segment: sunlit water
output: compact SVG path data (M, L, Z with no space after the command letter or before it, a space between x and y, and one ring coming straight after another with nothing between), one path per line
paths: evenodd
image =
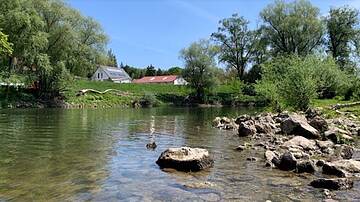
M250 110L211 108L204 109L186 108L154 108L152 109L109 109L65 110L46 109L32 110L10 110L0 111L0 201L263 201L267 200L278 201L318 201L324 199L320 190L309 187L308 183L313 179L314 175L298 175L264 167L264 161L252 162L246 161L246 157L253 156L262 158L264 150L252 150L241 152L234 151L234 148L248 140L237 136L232 132L220 131L211 127L211 121L215 116L230 115L234 116L245 113L254 113L256 109ZM208 149L215 159L215 165L211 170L196 173L185 173L160 170L155 162L165 148L181 146L201 147ZM353 201L360 200L360 186L357 181L353 190L336 192L336 199ZM190 188L186 185L208 181L210 186L199 188ZM146 145L153 138L159 146L154 151L146 149Z

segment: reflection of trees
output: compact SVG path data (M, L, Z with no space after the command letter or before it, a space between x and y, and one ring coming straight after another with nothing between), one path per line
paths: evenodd
M95 130L100 122L92 116L87 116L87 111L41 110L32 110L28 111L20 111L4 113L0 123L0 194L0 198L11 199L20 199L26 201L34 200L65 199L64 197L75 196L77 193L97 190L100 186L99 182L105 178L107 174L106 167L107 155L111 151L113 142L110 136Z

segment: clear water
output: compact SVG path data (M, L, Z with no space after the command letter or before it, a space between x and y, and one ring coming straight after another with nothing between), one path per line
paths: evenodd
M267 200L278 201L319 201L323 199L321 190L312 188L307 185L314 177L313 175L298 175L264 167L264 161L250 162L245 159L250 156L263 157L263 150L252 150L241 152L234 151L234 147L249 140L237 137L233 132L220 131L211 127L211 120L216 116L233 116L245 113L252 113L257 110L241 109L211 108L202 109L192 108L154 108L150 109L98 109L76 110L46 109L16 110L0 110L0 201L263 201ZM215 166L210 170L197 173L184 173L173 171L161 171L155 162L162 151L169 147L178 147L180 146L202 147L208 149L215 159ZM353 190L336 192L336 199L352 201L360 200L360 186L357 181ZM145 146L153 138L159 146L155 151L147 150ZM190 184L207 182L207 186L195 188ZM156 131L151 135L152 130Z

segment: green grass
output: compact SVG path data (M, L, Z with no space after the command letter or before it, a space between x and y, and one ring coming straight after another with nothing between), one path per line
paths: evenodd
M176 98L180 99L188 95L191 91L187 87L183 86L179 86L160 84L119 84L107 81L101 82L82 80L76 80L71 84L69 89L64 92L65 97L65 101L72 105L76 106L78 105L84 107L95 106L102 107L125 106L130 106L133 102L141 99L147 95L154 95L158 100L159 98L159 103L165 104L169 104L173 102ZM88 93L82 96L75 96L81 89L92 89L102 91L109 89L115 89L120 91L124 93L119 94L115 92L107 93L102 95L93 93Z
M336 112L335 110L331 109L331 107L337 104L342 104L351 103L355 101L344 101L343 99L336 97L338 98L330 99L317 99L312 101L312 106L318 108L320 108L324 115L328 118L334 118L342 116L342 115ZM347 112L351 113L349 114L354 114L355 116L360 117L360 106L355 106L351 107L347 107L339 109L338 111L346 113Z

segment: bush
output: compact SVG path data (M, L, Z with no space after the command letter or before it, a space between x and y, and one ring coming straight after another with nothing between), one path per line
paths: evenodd
M290 107L299 110L306 110L309 106L311 100L317 97L324 98L331 98L342 92L342 90L349 80L347 75L338 68L334 60L330 58L323 59L313 56L309 56L304 58L296 56L289 57L280 57L264 64L263 69L262 80L256 84L256 89L258 93L270 100L274 108L280 110L283 108Z
M140 100L141 107L142 106L144 107L157 106L161 104L159 100L158 100L154 94L150 93L145 93L145 94Z

